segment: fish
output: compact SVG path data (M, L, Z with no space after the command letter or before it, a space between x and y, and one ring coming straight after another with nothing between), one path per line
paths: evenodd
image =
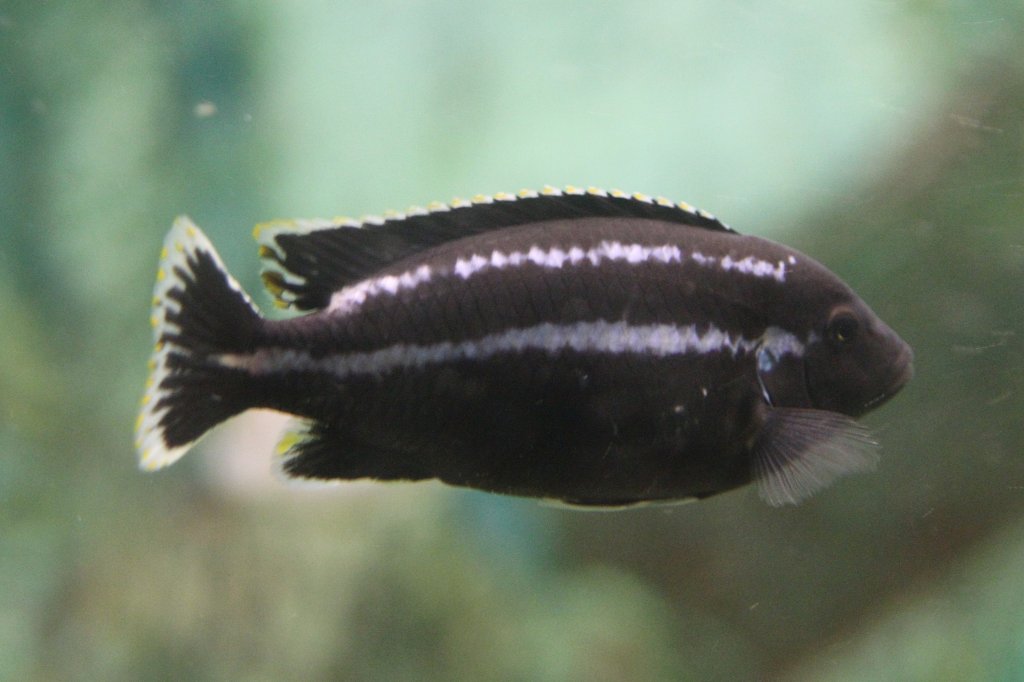
M277 306L298 312L282 320L265 317L228 270L208 238L187 216L178 216L163 244L152 303L153 352L134 439L142 470L158 470L178 460L215 425L255 407L281 411L296 418L273 454L274 468L287 479L326 482L351 480L416 481L435 479L453 485L597 510L697 500L752 483L772 507L799 503L844 475L875 469L880 444L858 418L893 397L913 376L913 351L847 284L814 259L774 241L738 233L710 213L660 197L595 188L547 188L486 195L355 219L276 221L256 226L262 281Z

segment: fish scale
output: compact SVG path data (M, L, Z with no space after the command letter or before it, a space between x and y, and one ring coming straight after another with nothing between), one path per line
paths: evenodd
M844 283L812 258L774 242L737 233L709 214L660 198L591 189L548 189L475 198L362 220L278 222L257 227L264 282L279 304L311 312L293 319L263 319L196 225L180 217L165 241L152 315L156 348L135 439L143 468L160 468L178 459L212 426L250 408L271 408L294 415L299 422L279 447L278 467L289 478L325 481L365 478L392 480L440 479L451 484L590 507L619 507L706 497L755 481L762 498L774 505L799 502L841 475L873 468L878 445L856 418L896 394L912 375L912 350Z

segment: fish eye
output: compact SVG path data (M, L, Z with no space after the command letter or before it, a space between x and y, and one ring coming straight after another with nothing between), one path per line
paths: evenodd
M836 345L844 345L854 340L858 333L860 325L859 322L852 312L847 309L841 309L833 313L828 323L826 334L828 339Z

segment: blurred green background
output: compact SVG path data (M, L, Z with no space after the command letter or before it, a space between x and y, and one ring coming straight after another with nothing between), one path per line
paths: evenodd
M0 440L0 679L682 680L1024 680L1024 36L1024 6L1017 0L864 2L775 0L626 3L416 1L276 3L124 0L110 3L0 2ZM247 288L259 289L251 225L273 217L353 215L547 183L618 187L685 200L712 211L741 231L775 238L815 256L841 275L917 350L917 378L896 400L866 419L884 441L883 465L873 474L846 479L798 508L768 509L749 488L669 511L580 513L435 485L348 485L320 492L286 487L267 474L279 419L255 414L224 426L179 465L152 475L136 471L131 431L151 343L147 309L160 242L174 215L187 211L204 227Z

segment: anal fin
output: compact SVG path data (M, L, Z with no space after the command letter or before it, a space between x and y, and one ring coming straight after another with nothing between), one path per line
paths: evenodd
M285 478L320 482L369 478L380 480L420 480L432 477L410 464L408 456L369 445L361 442L345 429L321 422L297 421L285 434L276 447L277 458L276 467Z

